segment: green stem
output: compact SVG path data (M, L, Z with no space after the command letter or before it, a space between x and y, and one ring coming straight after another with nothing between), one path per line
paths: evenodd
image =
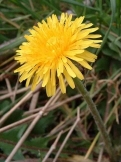
M106 149L110 157L111 161L111 162L115 162L117 161L115 155L116 157L116 155L112 146L110 138L107 132L103 122L95 105L88 92L81 81L77 78L74 79L74 80L77 87L79 91L79 93L80 91L82 95L88 105L92 115L95 121L104 141Z

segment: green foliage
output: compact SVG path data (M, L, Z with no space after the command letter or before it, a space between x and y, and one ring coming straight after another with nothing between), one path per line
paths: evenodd
M21 137L25 131L27 127L27 125L23 125L13 129L14 130L10 130L6 132L0 134L0 147L4 152L7 155L9 155L11 151L14 147L16 143ZM34 137L36 138L32 138L25 141L22 147L22 149L27 150L31 150L35 152L37 155L39 149L41 153L41 149L46 148L47 148L47 143L48 145L49 138L43 137ZM19 149L14 157L15 160L25 159L24 158L22 154L21 149Z

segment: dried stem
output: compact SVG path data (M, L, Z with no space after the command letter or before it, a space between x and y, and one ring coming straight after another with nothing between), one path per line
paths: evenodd
M29 109L29 111L32 110L34 110L36 107L38 100L40 92L39 90L38 92L37 92L33 95Z
M12 64L5 72L0 75L0 80L2 80L6 73L7 73L15 67L16 67L18 63L16 62Z
M38 115L36 114L34 114L30 116L20 120L16 122L3 127L0 129L0 133L1 133L12 128L16 128L15 127L28 122L30 121Z
M7 90L5 93L4 92L3 90L3 94L5 95L0 96L0 100L2 100L10 97L15 95L15 92L13 91L10 93L9 94ZM16 94L19 94L24 92L30 89L30 87L27 87L19 89L16 91ZM2 91L0 91L0 94L2 94Z
M12 89L8 78L5 78L6 83L8 90L9 93L13 92L12 91ZM14 101L13 96L10 97L10 98L12 102Z
M81 97L81 94L77 94L77 95L70 97L69 98L62 101L57 102L56 104L52 105L49 106L49 110L52 110L58 107L63 105L64 104L72 101ZM29 115L30 114L39 112L43 107L39 107L34 110L29 110L29 112L25 112L24 115Z
M97 162L102 162L102 158L104 150L104 145L102 144L99 154Z
M48 158L52 152L56 147L57 143L61 136L63 132L63 129L58 135L56 139L52 145L48 152L42 161L43 162L45 162Z
M57 153L53 161L54 162L56 162L57 159L60 154L68 139L72 133L78 123L80 119L80 111L78 110L80 110L78 107L77 112L77 118L74 124L71 128L63 142L61 146L60 147L60 148Z

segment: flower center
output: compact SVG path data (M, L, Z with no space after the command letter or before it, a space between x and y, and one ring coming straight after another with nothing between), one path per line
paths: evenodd
M47 41L46 46L49 47L56 46L59 41L57 37L52 37Z

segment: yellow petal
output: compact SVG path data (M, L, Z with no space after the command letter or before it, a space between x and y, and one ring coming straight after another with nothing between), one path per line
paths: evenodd
M69 57L74 56L77 54L80 54L84 52L84 50L72 50L70 51L66 51L64 54L66 57L71 56Z
M43 79L42 87L45 87L49 80L50 76L50 70L49 70L44 74Z
M60 59L58 64L58 68L59 68L61 73L63 73L63 63L61 59Z
M30 83L31 79L31 77L28 77L26 81L26 87L28 87Z
M68 63L76 75L79 79L83 80L84 78L82 74L76 66L68 59Z
M67 70L66 71L64 67L64 74L65 78L67 81L70 87L73 89L75 88L75 85L73 80L68 73Z
M63 55L62 60L65 64L67 62L67 58L64 56Z
M56 90L56 86L54 85L55 86L51 86L51 92L52 96L55 95Z
M85 50L82 54L76 56L90 62L94 62L95 60L96 58L97 60L97 56L90 52Z
M56 86L56 75L55 77L56 73L56 70L55 69L51 69L51 82L53 86Z
M88 28L92 26L93 24L92 23L88 23L87 25L86 23L84 27L83 25L83 29L86 28Z
M65 67L71 77L75 78L76 76L76 75L69 65L68 64L64 64Z
M35 89L37 85L38 75L36 74L32 80L32 84L31 89L34 90Z
M62 93L66 93L66 88L64 80L62 74L58 77L59 79L59 83Z
M65 15L66 14L62 13L60 19L60 24L62 24L63 25L65 21Z
M71 60L78 61L76 62L81 61L84 59L74 56L72 56L67 58L70 58Z
M102 36L98 34L88 34L90 35L86 36L86 38L100 38Z
M79 62L82 66L90 70L93 68L85 61L80 61L82 62Z
M51 82L48 82L46 86L46 92L48 97L52 96L52 92L51 89L52 91L51 85L52 87Z
M100 48L101 45L99 44L91 44L90 47L96 48Z

